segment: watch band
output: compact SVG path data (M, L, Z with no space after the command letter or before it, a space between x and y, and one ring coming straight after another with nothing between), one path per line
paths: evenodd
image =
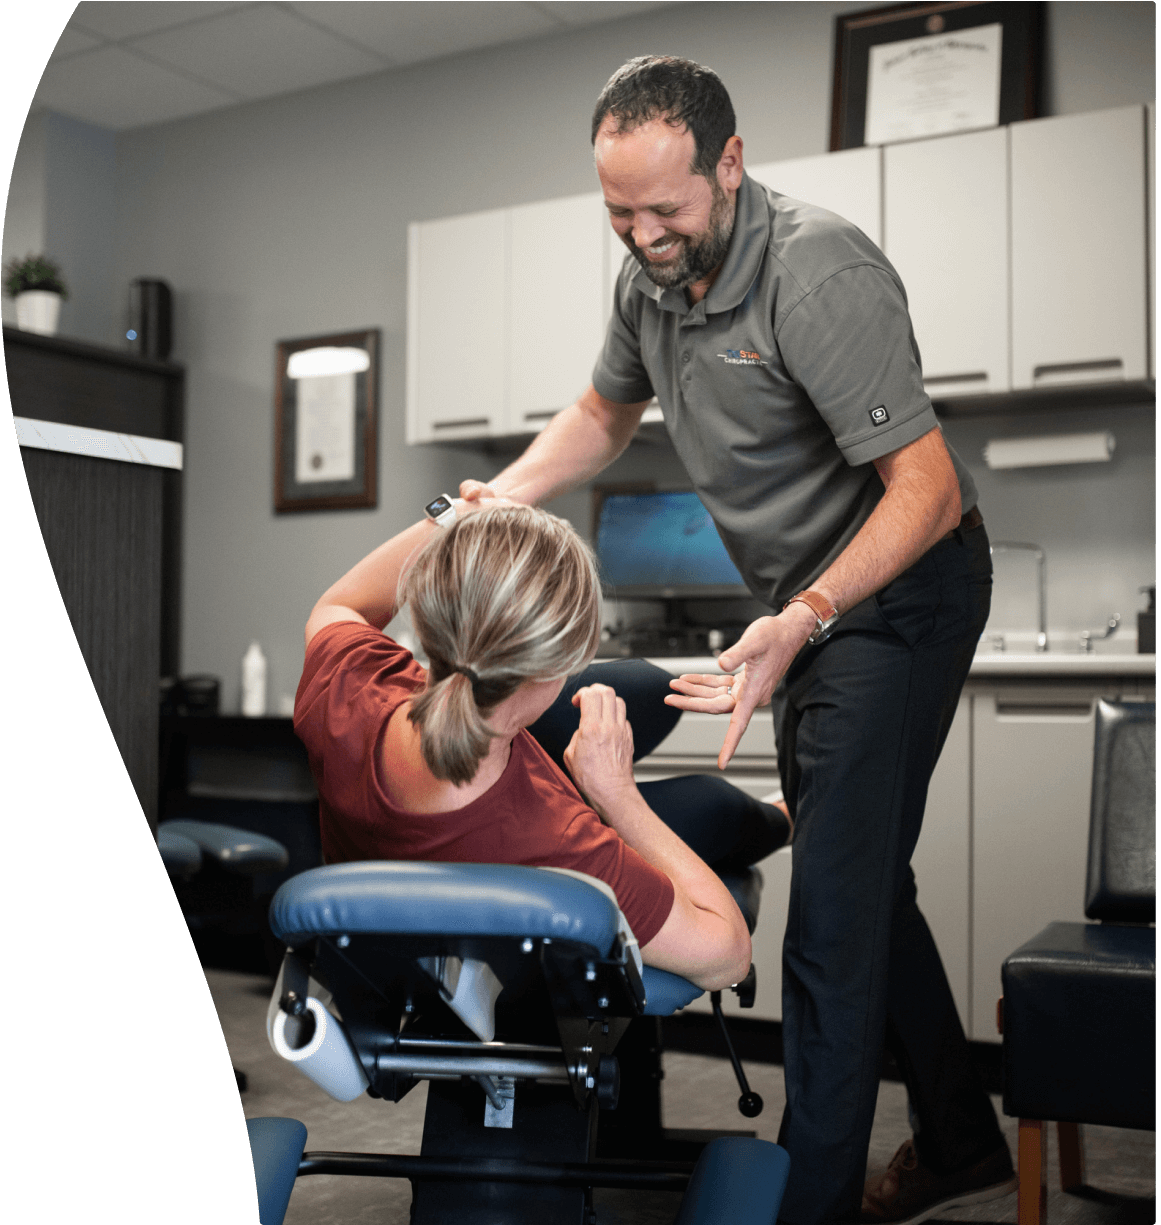
M440 494L424 507L425 514L434 521L436 525L442 528L448 528L454 523L457 517L454 505L448 494Z
M816 626L807 640L814 645L829 637L840 616L839 612L826 598L816 591L807 589L795 595L783 605L784 611L791 603L802 602L815 614Z

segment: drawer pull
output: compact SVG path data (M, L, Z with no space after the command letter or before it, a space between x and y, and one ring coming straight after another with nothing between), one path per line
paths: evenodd
M433 429L460 429L472 427L489 427L491 423L489 418L484 417L433 421L432 425Z
M537 411L523 413L523 420L528 421L549 420L555 416L559 410L541 410Z
M1086 719L1092 716L1092 702L1001 702L997 701L996 712L999 717L1062 717Z
M988 375L986 371L958 374L923 376L924 386L937 386L962 383L988 382Z
M1037 383L1067 383L1081 381L1090 381L1099 376L1116 377L1123 378L1123 360L1119 358L1039 365L1033 368L1033 381Z

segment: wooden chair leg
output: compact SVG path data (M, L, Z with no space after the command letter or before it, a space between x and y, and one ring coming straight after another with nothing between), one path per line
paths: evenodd
M1041 1120L1019 1119L1018 1141L1018 1225L1046 1225L1047 1211L1047 1135L1045 1123Z
M1084 1155L1078 1125L1074 1122L1057 1122L1061 1183L1062 1189L1068 1191L1083 1185L1085 1176Z

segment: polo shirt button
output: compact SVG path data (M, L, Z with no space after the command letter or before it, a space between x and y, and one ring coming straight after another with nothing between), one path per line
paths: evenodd
M691 359L690 357L690 353L687 351L683 353L682 358L683 363L689 363Z

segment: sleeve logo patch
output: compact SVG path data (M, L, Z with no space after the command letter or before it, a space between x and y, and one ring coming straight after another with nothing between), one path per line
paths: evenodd
M869 415L874 426L879 426L890 421L889 414L885 406L881 405L870 410Z

